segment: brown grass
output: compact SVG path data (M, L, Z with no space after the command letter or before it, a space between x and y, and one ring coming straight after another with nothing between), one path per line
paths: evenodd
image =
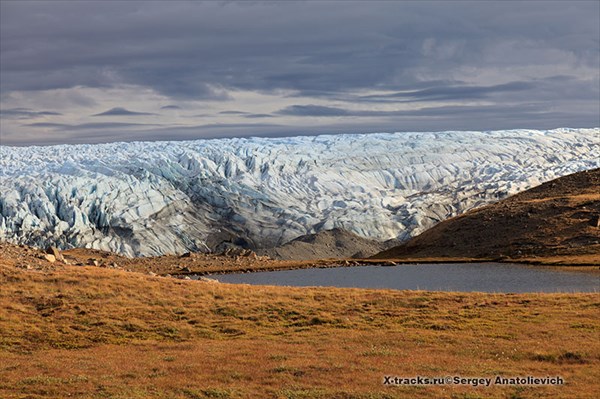
M11 266L0 266L0 397L5 398L265 398L554 398L558 397L595 398L600 392L599 298L597 294L479 294L378 290L262 287L257 286L217 284L178 280L99 268L66 266L61 270L44 272L20 270ZM467 376L560 375L568 382L563 387L384 387L383 375L416 376L457 375Z
M534 264L600 266L600 229L597 225L600 214L600 169L581 172L559 178L500 201L443 221L407 242L376 255L372 258L386 259L470 258Z

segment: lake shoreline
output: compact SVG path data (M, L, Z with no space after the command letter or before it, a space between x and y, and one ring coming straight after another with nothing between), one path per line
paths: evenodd
M153 397L182 399L208 396L197 392L222 393L221 397L306 397L315 399L329 397L390 397L390 390L380 384L384 375L431 375L432 370L458 375L491 377L499 362L505 375L559 375L569 382L568 386L546 387L527 387L526 397L591 397L600 388L591 370L600 366L596 293L461 293L376 289L357 289L256 286L190 281L98 267L67 266L42 272L10 266L0 258L0 281L8 282L0 292L0 361L3 365L0 396L15 397L41 391L52 397L76 396L89 391L87 397ZM394 395L427 399L448 396L444 386L419 389L399 386ZM482 392L488 398L504 398L519 392L515 387L493 386ZM453 392L466 397L476 392L469 386L453 387ZM343 388L339 383L340 374L348 377Z
M408 264L392 266L386 265L356 265L337 268L329 267L280 270L246 273L214 273L208 278L196 274L182 277L187 279L218 282L222 283L295 287L383 289L451 292L518 293L579 293L600 291L600 275L588 275L566 270L547 267L542 268L529 265L492 262L486 263Z
M277 271L309 269L340 268L374 266L384 266L388 267L417 265L460 264L485 263L494 264L510 264L556 270L572 271L596 275L600 275L600 265L592 264L558 264L528 261L512 260L457 258L443 259L445 258L429 258L425 259L393 259L389 260L357 259L331 259L315 261L280 261L283 262L274 265L260 266L254 266L250 268L224 268L220 270L203 271L201 270L196 271L192 270L184 272L175 270L173 273L164 273L161 275L168 275L185 277L194 275L203 276L244 273L251 273Z

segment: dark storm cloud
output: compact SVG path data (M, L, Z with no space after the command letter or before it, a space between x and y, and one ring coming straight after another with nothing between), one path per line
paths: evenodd
M157 115L152 113L139 112L131 111L121 107L115 107L104 112L92 115L90 116L134 116L153 115Z
M244 118L271 118L281 125L289 123L279 119L297 116L376 117L389 118L377 125L365 123L369 131L383 127L419 126L441 130L471 122L469 129L485 129L493 121L504 127L564 126L569 123L597 125L600 102L600 3L596 1L465 2L453 1L429 2L241 2L39 1L1 1L0 6L0 99L12 98L11 92L32 93L48 89L138 87L149 88L179 104L192 100L232 102L231 108L247 109L236 103L236 91L252 91L274 95L314 98L336 104L281 106L282 110L264 109L238 115ZM422 110L396 111L352 110L393 103L436 103ZM472 100L482 103L456 107L446 120L424 121L423 114ZM535 103L538 112L493 113L526 108ZM4 119L29 116L8 113L1 113ZM161 109L180 109L173 104ZM139 116L147 113L129 113L119 114ZM97 115L119 115L112 112ZM345 108L340 103L352 103Z
M146 85L175 98L228 98L222 87L246 88L269 91L284 88L311 91L340 91L356 88L380 88L403 82L419 82L414 70L424 67L437 72L462 66L484 67L490 60L483 59L484 50L502 41L534 41L536 49L529 57L516 51L505 54L502 60L507 66L546 62L533 57L552 56L544 51L563 50L575 55L581 62L596 66L598 62L598 2L503 3L445 2L436 3L388 2L340 3L334 2L274 4L270 3L120 2L2 2L2 71L12 79L2 79L3 90L37 89L81 85L99 87L124 82Z
M168 106L163 106L159 109L164 110L179 110L182 108L176 105L166 105Z

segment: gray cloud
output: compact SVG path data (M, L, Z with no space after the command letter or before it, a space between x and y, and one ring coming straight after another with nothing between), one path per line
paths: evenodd
M57 115L20 112L19 107L47 108L32 102L18 103L18 99L46 90L88 88L107 89L125 87L150 89L189 110L194 101L221 101L220 109L208 107L205 116L231 115L251 119L269 118L281 134L308 131L335 131L354 126L371 131L382 129L423 129L442 130L470 124L467 129L511 128L577 125L597 126L600 103L600 3L595 1L465 2L349 2L342 5L338 2L119 2L85 1L21 2L1 1L0 6L0 100L7 105L0 116L4 120ZM249 108L236 96L242 90L288 98L276 113L270 104L263 109ZM303 116L353 118L340 124L290 126L290 119ZM153 114L116 108L94 116L141 116ZM94 100L90 98L87 103L76 102L82 115L91 115ZM393 104L415 103L411 111L388 111ZM80 128L83 137L91 133L84 123L69 123ZM176 110L180 106L155 104L153 109ZM308 97L296 105L288 106L290 97ZM3 122L4 136L13 131ZM75 140L76 129L71 137L61 136L65 140ZM247 127L259 134L261 126ZM205 126L198 131L198 137L204 137ZM149 140L159 133L147 132ZM245 114L235 108L251 110Z
M275 115L267 114L247 114L242 116L245 118L253 119L268 118L273 118L274 116Z
M348 3L342 9L337 2L295 3L285 5L230 3L153 3L142 6L136 2L121 2L118 7L100 2L27 2L23 4L3 2L2 23L3 71L16 79L2 82L10 89L20 87L70 87L77 84L99 87L122 81L147 85L174 97L227 98L218 87L238 87L268 90L287 88L302 90L346 90L350 88L389 87L398 79L416 82L415 67L439 72L465 65L480 67L499 60L487 60L485 50L504 42L513 44L501 58L507 66L536 64L540 62L532 57L552 56L545 51L563 50L593 66L597 65L598 4L594 2L464 3L458 2L430 4L391 2ZM519 42L533 42L538 50L528 58L522 55ZM43 81L24 84L37 71L44 71Z
M53 116L62 115L61 113L50 111L35 111L28 108L14 108L12 109L0 109L0 117L8 119L29 119L38 117L43 116Z
M308 117L338 117L342 116L353 117L410 117L433 116L497 114L510 113L514 115L521 115L534 112L539 113L544 111L543 105L530 103L526 105L512 106L479 106L475 107L467 106L448 106L428 107L415 110L399 110L385 111L357 110L311 105L294 105L277 111L278 114Z
M61 123L45 122L39 122L35 123L31 123L23 125L24 126L32 127L45 128L62 128L67 127L72 125L70 125L65 124Z
M267 118L274 117L273 115L264 113L250 113L242 111L230 110L226 111L222 111L218 113L221 115L233 115L251 119L258 118Z
M91 123L77 124L47 123L34 123L23 125L25 126L41 128L53 128L57 130L64 131L75 131L95 129L112 129L135 128L156 126L160 126L156 124L126 123L115 122L103 122L99 123Z
M399 92L390 94L378 95L361 96L359 100L376 101L402 101L406 102L415 101L437 101L452 100L477 99L486 98L499 93L513 92L529 90L533 89L536 85L532 82L510 82L508 83L491 86L470 86L466 85L458 86L448 86L434 87L420 90Z
M157 115L153 113L139 112L131 111L121 107L116 107L103 112L91 116L134 116L153 115Z
M347 110L339 108L315 105L292 105L276 112L281 115L306 116L346 116L350 114Z
M223 111L219 112L219 114L226 115L241 115L246 114L248 113L241 111L229 110L227 111Z

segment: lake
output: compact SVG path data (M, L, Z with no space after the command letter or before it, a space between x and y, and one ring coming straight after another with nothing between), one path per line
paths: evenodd
M499 263L455 263L453 264L411 264L392 266L368 266L300 269L292 270L214 275L210 277L225 283L239 283L259 285L344 287L411 290L482 292L516 293L535 292L600 292L600 274L576 272L539 267Z

